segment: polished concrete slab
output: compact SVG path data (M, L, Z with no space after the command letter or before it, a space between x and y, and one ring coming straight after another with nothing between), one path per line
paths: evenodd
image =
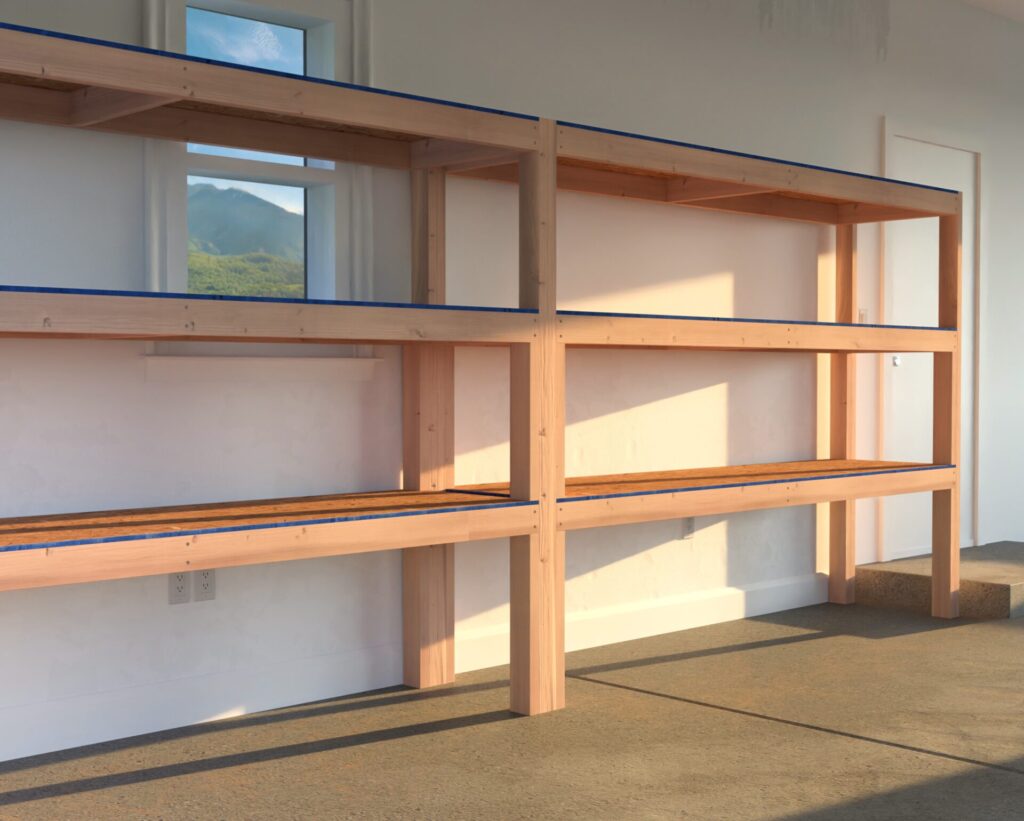
M880 608L824 605L573 653L569 656L568 709L526 720L507 713L507 670L499 668L462 676L456 685L430 691L386 690L0 764L0 819L564 819L958 819L1020 819L1024 811L1024 620L946 622Z
M1004 541L961 550L961 583L960 600L961 612L965 617L987 619L1024 617L1024 543ZM880 563L862 565L857 568L857 599L859 603L875 606L895 607L925 614L930 613L931 555L924 555Z

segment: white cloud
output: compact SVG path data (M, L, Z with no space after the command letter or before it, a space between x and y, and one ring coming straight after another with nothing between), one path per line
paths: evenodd
M244 35L234 32L225 32L221 27L206 20L196 20L193 24L195 33L206 42L212 51L221 59L246 65L257 65L280 61L286 56L280 39L272 27L264 22L253 21Z

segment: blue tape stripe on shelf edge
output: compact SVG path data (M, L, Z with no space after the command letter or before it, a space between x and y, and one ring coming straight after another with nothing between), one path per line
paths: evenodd
M690 321L696 320L704 321L793 325L830 327L846 327L954 332L954 328L928 326L825 322L821 321L780 319L678 315L645 313L611 312L576 310L558 310L557 316L579 316L656 319Z
M255 67L129 44L20 25L6 22L0 22L0 30L9 30L128 51L235 69L262 74L306 81L319 84L367 92L387 96L443 105L451 107L532 121L540 120L537 116L488 107L371 87L346 82Z
M608 128L558 120L557 124L564 127L596 132L693 149L701 150L726 155L827 172L876 181L893 183L909 187L925 189L955 194L960 192L953 189L913 182L807 163L797 162L740 151L720 148L670 139L634 133Z
M490 306L476 306L344 300L301 299L297 298L242 296L231 295L138 291L32 286L0 285L0 292L70 294L75 295L170 299L204 300L238 302L274 303L361 307L371 307L488 312L504 313L537 314L537 309L514 308Z
M0 553L119 542L136 541L182 536L191 536L272 529L288 527L300 527L367 520L410 517L473 510L536 506L538 501L510 501L502 503L461 505L453 507L336 517L322 519L300 520L282 522L163 532L86 539L4 546L0 547Z
M139 46L4 22L0 22L0 30L9 30L153 55L206 64L344 88L399 98L431 103L536 122L541 118L534 115L396 91L254 67ZM890 182L906 186L952 193L959 193L951 189L806 163L794 162L752 153L714 147L566 121L558 120L557 125L695 149L727 155L758 160L884 182Z
M580 497L563 497L558 499L559 504L566 503L641 496L657 495L758 486L763 485L784 484L792 482L804 482L844 478L863 477L954 468L952 464L944 465L928 465L905 468L897 468L862 472L835 474L820 476L778 479L689 487L592 495Z

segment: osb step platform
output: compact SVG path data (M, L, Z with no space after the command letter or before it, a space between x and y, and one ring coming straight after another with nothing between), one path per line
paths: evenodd
M962 549L961 556L960 612L963 617L985 619L1017 618L1024 615L1024 542L997 542L988 545ZM925 555L857 567L856 596L858 603L869 605L891 607L925 613L930 611L931 555Z

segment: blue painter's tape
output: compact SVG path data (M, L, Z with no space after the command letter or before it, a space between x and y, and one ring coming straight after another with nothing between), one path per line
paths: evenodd
M568 503L640 496L671 494L745 487L815 481L831 479L862 477L953 468L956 465L948 464L946 465L927 465L914 467L889 469L808 477L788 478L723 484L638 491L559 498L557 503Z
M954 328L905 325L893 325L862 323L837 323L807 320L725 317L690 315L677 315L646 313L609 312L574 310L560 310L556 312L560 316L583 316L654 319L691 321L704 321L812 326L894 329L953 332Z
M319 519L299 520L271 523L243 525L211 528L104 537L86 539L4 546L0 547L0 553L120 542L139 541L180 536L195 536L213 534L263 530L291 527L300 527L368 520L410 517L472 510L495 509L531 506L535 506L539 503L535 501L510 501L502 503L464 505L418 510L367 514Z
M537 309L510 308L506 307L384 302L343 300L331 300L204 294L118 290L7 285L0 285L0 292L37 293L44 293L141 298L176 299L237 302L274 303L313 305L442 310L503 313L538 314Z
M301 75L269 69L246 66L228 62L100 39L7 23L0 21L0 30L8 30L112 48L127 51L177 59L183 61L213 65L254 73L296 79L318 84L351 89L380 95L425 102L531 121L538 121L538 116L440 99L409 93L386 90L339 81Z
M719 148L676 140L656 137L607 128L558 120L558 125L565 127L632 138L652 142L711 152L726 155L769 162L784 165L828 172L853 177L948 193L960 193L954 189L912 182L806 163L796 162L751 153Z

